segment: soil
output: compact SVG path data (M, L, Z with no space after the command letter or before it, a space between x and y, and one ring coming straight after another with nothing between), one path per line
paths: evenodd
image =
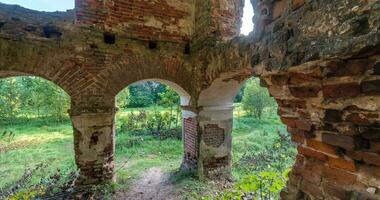
M137 200L174 200L181 198L174 194L173 190L174 186L172 184L169 180L169 175L165 173L161 169L157 167L153 167L144 172L137 181L136 180L129 191L121 192L116 193L116 199Z

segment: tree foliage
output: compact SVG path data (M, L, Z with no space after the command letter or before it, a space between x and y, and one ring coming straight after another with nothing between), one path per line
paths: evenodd
M256 118L261 119L266 108L267 109L274 109L276 104L273 98L269 96L269 94L266 88L261 87L258 79L256 78L252 78L247 81L244 92L244 95L242 99L243 108L247 113L247 114Z
M149 106L157 104L160 100L160 95L158 95L166 90L166 86L152 81L146 81L148 82L132 84L128 87L129 93L127 100L127 106L132 108L145 107L149 107Z
M0 80L0 121L9 123L19 119L27 119L47 117L57 120L61 120L67 116L67 110L69 107L70 102L69 97L63 90L54 84L46 80L35 77L13 77Z

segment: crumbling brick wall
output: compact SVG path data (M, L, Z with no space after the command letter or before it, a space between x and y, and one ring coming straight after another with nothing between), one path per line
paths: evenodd
M116 0L102 0L98 1L90 0L76 0L76 14L78 22L84 24L94 24L99 25L106 30L125 33L127 37L142 40L167 41L184 42L189 41L193 31L194 6L193 1L183 0L166 0L154 1L136 0L132 1Z

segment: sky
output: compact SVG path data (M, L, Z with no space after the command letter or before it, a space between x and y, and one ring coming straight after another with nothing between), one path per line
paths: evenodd
M74 0L0 0L1 3L10 4L17 4L23 7L35 10L42 11L65 11L69 9L73 9L74 7ZM248 35L252 30L253 25L252 22L253 13L253 9L251 5L250 0L245 0L245 4L243 20L243 24L241 29L241 33L245 35Z

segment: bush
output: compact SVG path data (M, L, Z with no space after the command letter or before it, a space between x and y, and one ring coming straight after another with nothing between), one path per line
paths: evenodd
M178 139L182 139L182 133L181 126L177 126L172 127L171 124L176 121L174 115L168 112L162 112L156 111L148 112L143 110L138 112L137 114L132 112L124 116L118 118L118 123L117 134L129 133L134 136L138 136L149 135L153 136L158 137L163 140L164 139L173 138Z

